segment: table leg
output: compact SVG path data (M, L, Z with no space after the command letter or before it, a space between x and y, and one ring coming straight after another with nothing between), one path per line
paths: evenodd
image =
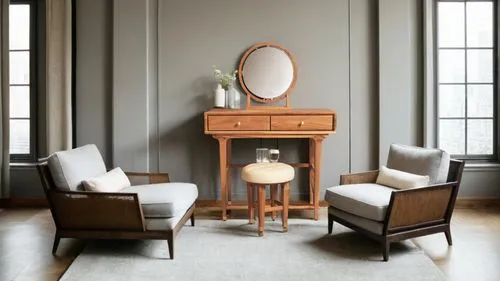
M232 154L231 156L232 151L231 149L232 143L231 139L227 139L226 163L227 167L226 191L227 195L227 204L230 205L232 204L232 175L231 164L231 160ZM230 217L231 214L231 210L227 210L227 214L228 212Z
M278 185L274 184L270 186L271 192L271 205L272 207L276 206L276 203L275 203L278 198L277 197L278 189ZM276 218L276 212L274 209L272 212L272 220L274 221Z
M282 226L284 231L287 232L288 228L288 217L289 197L289 187L290 183L288 182L283 184L282 185L282 196L281 200L283 205L282 216Z
M254 187L251 183L247 183L247 193L248 209L248 213L249 223L252 224L254 223L254 191Z
M318 138L314 138L314 219L317 220L319 219L319 200L320 182L321 162L322 146L322 142L324 138L320 137L316 137Z
M227 173L228 169L227 164L227 139L225 138L218 138L219 145L220 175L221 194L222 206L222 220L227 220L227 193L226 189Z
M264 231L265 211L265 200L266 198L265 185L258 185L258 201L259 211L259 215L258 232L259 236L263 236Z
M315 171L314 167L315 163L314 158L315 154L314 141L313 139L309 139L309 165L310 163L309 172L309 204L313 206L314 200L314 184L315 186L314 177L314 171Z

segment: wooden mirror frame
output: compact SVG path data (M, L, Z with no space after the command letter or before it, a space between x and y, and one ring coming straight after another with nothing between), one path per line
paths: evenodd
M253 45L245 52L240 61L238 69L238 77L240 85L242 89L245 93L247 97L246 106L247 109L252 107L251 101L253 100L260 103L268 103L277 102L282 100L286 98L285 107L288 108L290 107L289 98L290 93L294 88L296 83L297 77L297 66L296 61L293 55L284 47L276 43L268 42L261 42ZM274 98L268 99L257 96L248 89L245 84L243 78L243 67L249 55L256 50L265 47L273 47L281 50L287 54L292 64L293 68L293 79L290 85L286 91L279 96ZM279 108L281 106L275 106Z

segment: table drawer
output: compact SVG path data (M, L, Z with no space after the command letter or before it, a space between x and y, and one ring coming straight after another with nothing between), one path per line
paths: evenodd
M333 115L296 115L290 116L271 116L271 130L276 131L333 131Z
M249 131L270 130L270 120L269 116L255 116L233 115L227 115L223 116L208 116L208 130L213 131Z

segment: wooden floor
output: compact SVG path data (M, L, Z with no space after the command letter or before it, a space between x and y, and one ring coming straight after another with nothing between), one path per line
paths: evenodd
M49 210L11 209L9 210L0 210L0 280L28 280L32 281L43 280L57 280L64 272L84 246L84 242L71 239L63 239L60 244L57 258L51 255L54 227ZM458 209L454 212L452 231L454 245L448 248L444 235L440 234L423 237L413 240L435 263L450 280L500 281L500 209L491 209ZM213 216L202 212L201 217L210 218ZM322 216L326 214L323 209Z

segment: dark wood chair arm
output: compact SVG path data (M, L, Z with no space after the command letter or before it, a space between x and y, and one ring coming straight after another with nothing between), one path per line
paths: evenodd
M49 191L48 196L49 201L57 227L61 229L80 230L114 230L145 231L142 209L136 193L120 193L57 191Z
M167 173L150 173L130 172L125 172L132 184L133 185L151 184L162 183L166 183L170 182L169 174Z
M392 194L387 216L388 228L389 232L409 228L445 221L447 212L450 205L454 188L457 188L457 182L448 183L424 187L395 191Z
M354 184L365 183L375 183L378 176L379 171L377 170L373 170L375 171L371 171L359 173L350 174L342 175L340 177L340 185Z

